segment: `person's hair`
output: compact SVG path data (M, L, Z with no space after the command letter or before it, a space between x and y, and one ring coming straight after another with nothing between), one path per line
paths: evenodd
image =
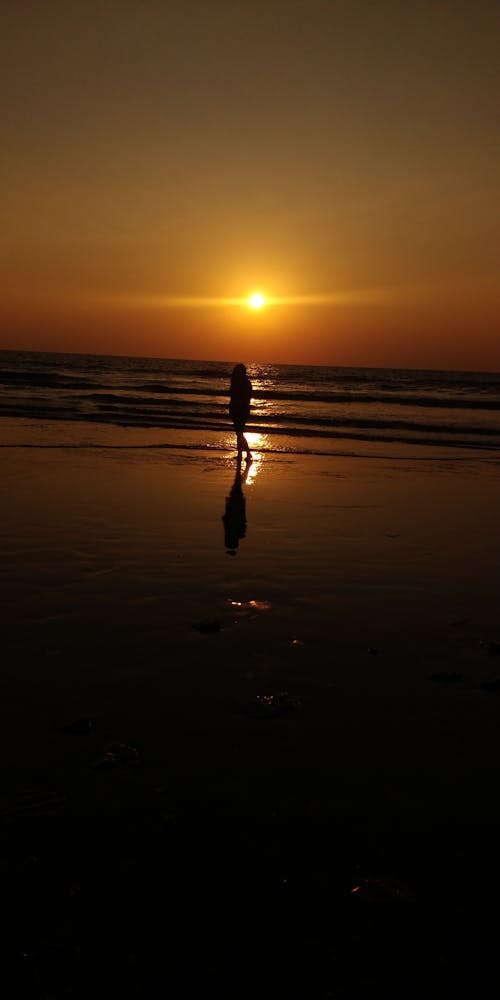
M231 386L242 382L246 377L246 366L242 363L238 363L234 368L231 377Z

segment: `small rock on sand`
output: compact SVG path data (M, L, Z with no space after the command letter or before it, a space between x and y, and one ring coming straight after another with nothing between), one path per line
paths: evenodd
M217 632L221 630L221 625L219 619L206 619L193 624L193 628L198 631L202 633L213 633Z
M96 762L95 768L105 768L117 766L125 766L137 762L139 755L137 750L133 747L117 742L113 742L106 747L101 755Z
M249 714L258 718L273 718L299 710L302 708L301 702L298 698L291 696L287 691L264 695L258 695L251 704L249 708Z

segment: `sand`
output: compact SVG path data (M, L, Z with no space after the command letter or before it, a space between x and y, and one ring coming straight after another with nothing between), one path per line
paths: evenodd
M435 995L464 984L494 996L493 927L485 918L487 902L498 892L498 695L481 687L500 676L499 543L497 524L500 490L499 466L474 460L447 462L258 454L242 487L245 511L237 489L229 513L233 532L247 520L235 554L228 554L223 519L235 474L234 454L175 450L13 449L4 453L1 506L4 699L1 708L2 818L5 892L11 914L9 957L19 983L32 996L84 996L97 976L126 996L193 996L201 991L236 997ZM137 749L137 758L98 766L111 743ZM276 715L261 697L289 693ZM91 720L90 732L62 731L78 719Z

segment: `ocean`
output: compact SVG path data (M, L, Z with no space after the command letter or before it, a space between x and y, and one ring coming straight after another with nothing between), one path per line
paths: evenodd
M252 449L269 453L322 454L344 454L364 456L450 458L479 456L496 462L500 457L500 373L402 370L259 364L246 363L253 387L252 413L248 428ZM0 445L98 447L183 447L195 450L226 450L234 445L234 437L228 413L228 385L233 363L148 358L3 351L0 355Z

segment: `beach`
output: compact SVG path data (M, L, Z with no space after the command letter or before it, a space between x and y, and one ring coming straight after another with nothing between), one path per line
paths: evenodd
M12 447L4 450L1 509L4 696L1 725L3 859L10 913L10 962L29 995L83 996L97 968L127 996L155 996L158 986L186 998L202 988L226 996L409 996L466 983L488 996L493 988L492 925L487 923L485 905L500 885L496 854L498 757L499 539L496 524L500 490L499 465L471 453L458 462L399 456L374 458L260 452L239 479L233 449Z
M25 0L2 8L3 189L0 283L0 883L5 929L0 939L1 987L7 1000L426 1000L499 998L497 901L500 897L500 389L498 189L498 3L266 0L260 3Z

